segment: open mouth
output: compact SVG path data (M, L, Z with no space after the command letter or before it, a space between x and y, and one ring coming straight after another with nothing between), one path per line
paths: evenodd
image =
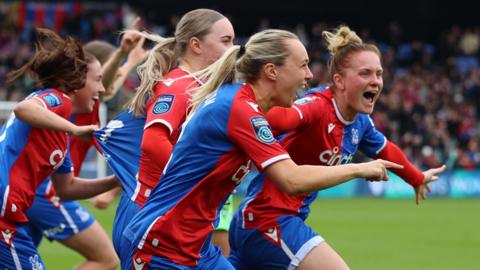
M306 83L301 84L300 87L302 89L305 91L307 91L309 88L308 83L304 82Z
M368 91L364 92L363 97L370 103L374 103L376 97L378 92L374 90L370 91Z

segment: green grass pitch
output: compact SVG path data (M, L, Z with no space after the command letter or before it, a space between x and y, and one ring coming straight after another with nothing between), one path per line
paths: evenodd
M307 223L313 227L346 261L352 269L385 270L407 269L412 270L434 270L479 269L480 261L480 199L431 199L416 206L413 200L390 200L373 198L339 199L319 198L312 206L312 211ZM57 243L43 240L40 248L40 252L48 270L70 269L83 259L78 255ZM88 202L84 202L110 235L115 209L111 207L105 211L94 210Z

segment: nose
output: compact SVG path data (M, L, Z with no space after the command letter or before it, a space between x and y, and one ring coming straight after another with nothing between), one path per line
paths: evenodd
M101 94L105 92L106 92L106 90L103 84L104 83L100 83L100 86L98 90L98 93Z
M305 76L305 80L307 80L307 81L312 79L313 77L313 75L309 67L307 65L307 68Z
M374 86L381 86L383 83L383 79L381 75L380 76L376 75L374 75L371 80L370 84Z

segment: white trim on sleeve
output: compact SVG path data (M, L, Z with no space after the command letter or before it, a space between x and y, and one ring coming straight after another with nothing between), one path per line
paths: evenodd
M292 107L299 113L300 119L303 119L303 115L299 108L297 106L293 105Z
M290 159L290 156L287 154L282 154L269 159L265 161L261 164L262 170L269 166L270 165L281 160L288 159Z
M156 123L160 123L164 125L169 129L170 135L173 133L173 129L170 123L163 119L155 119L145 124L144 129L144 130L151 126L152 125Z
M383 139L384 137L384 141L382 146L376 151L376 155L377 155L385 148L387 143L387 140L384 135Z

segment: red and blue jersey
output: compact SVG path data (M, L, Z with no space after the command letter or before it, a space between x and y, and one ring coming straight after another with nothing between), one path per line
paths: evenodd
M2 155L0 159L0 193L2 197L0 201L0 218L13 222L28 222L25 211L31 206L37 187L51 174L57 170L65 162L71 164L67 154L69 135L64 132L35 128L21 121L12 113L0 132L0 147ZM38 100L47 108L65 119L69 120L72 112L72 104L70 99L67 95L56 89L47 89L34 92L27 99L33 98Z
M376 156L385 146L387 141L383 134L376 130L370 116L359 113L353 121L346 121L339 112L330 88L320 88L309 92L305 97L296 101L293 108L297 113L292 112L299 120L297 127L285 134L281 142L292 158L298 165L318 165L331 166L349 163L352 159L354 154L359 150L371 157ZM289 195L280 190L265 174L260 174L252 182L249 187L247 196L241 207L242 215L245 228L265 227L272 226L278 216L297 215L304 219L308 216L309 206L317 196L317 192L306 193L298 195ZM266 119L272 120L272 129L276 129L274 123L284 121L284 119L271 119L268 114Z
M250 159L261 172L270 165L278 161L291 158L275 139L263 114L256 102L252 88L245 84L229 84L221 87L210 95L186 122L161 179L152 192L149 199L133 219L125 231L123 235L138 247L137 252L145 261L145 257L160 256L182 265L195 266L197 262L208 249L210 242L210 236L218 222L218 216L224 202L248 171Z
M158 82L154 88L155 97L147 103L146 110L147 114L144 129L148 128L155 124L161 124L168 128L169 132L169 141L172 146L176 143L181 130L181 126L185 121L188 109L190 97L189 89L198 86L199 81L194 76L186 77L191 74L180 68L176 68L169 72L162 81ZM131 199L141 206L145 203L160 177L164 168L163 166L158 166L159 162L156 160L157 154L149 151L167 151L161 147L147 151L141 151L141 153L136 190ZM150 136L145 132L142 140L147 140L146 136ZM166 163L167 158L170 153L164 158Z

